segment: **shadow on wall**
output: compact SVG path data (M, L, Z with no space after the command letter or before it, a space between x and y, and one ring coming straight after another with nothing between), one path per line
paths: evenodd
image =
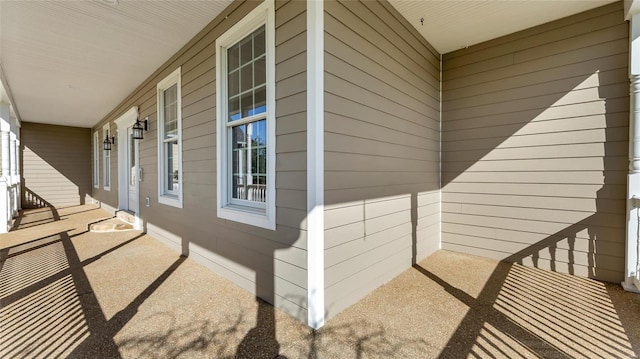
M605 57L596 48L577 63L565 63L557 67L517 72L518 64L493 71L491 82L485 74L463 75L454 68L444 72L443 113L443 248L601 280L619 283L623 278L625 241L626 185L628 158L628 85L626 52ZM529 315L520 310L514 311L504 300L528 301L535 313L547 311L541 317L558 319L557 307L570 308L574 298L584 299L596 292L569 290L559 303L546 307L552 292L545 292L545 280L560 282L564 280L561 274L545 274L544 280L533 278L520 266L503 263L495 270L476 299L455 288L423 268L415 268L448 290L471 308L441 354L441 358L473 354L483 350L499 350L505 343L486 334L492 327L515 338L544 357L571 357L575 355L625 357L633 354L633 349L606 342L591 344L578 342L570 348L553 344L564 334L544 327L528 330L518 323ZM593 320L602 314L596 309L583 318L571 319L565 324L569 331L580 332L572 323L578 320ZM519 282L538 293L518 293ZM618 26L620 33L626 32L626 23ZM507 87L508 82L519 83L518 87ZM628 47L628 39L620 39L620 43ZM481 346L476 339L480 337L485 338ZM571 52L557 56L572 57ZM589 286L603 286L586 281ZM452 63L461 60L453 56Z
M603 58L581 63L578 70L585 75L564 78L576 71L572 65L539 72L534 84L523 87L528 91L523 98L513 98L522 93L522 89L503 90L491 94L490 83L483 88L489 95L478 95L478 99L457 99L466 90L454 89L444 91L443 156L443 248L611 282L622 281L625 241L625 209L628 139L628 82L624 60L620 68L611 69L611 59ZM451 86L459 86L465 81L454 77L448 79ZM477 105L487 100L487 96L493 96L489 105ZM480 91L483 87L476 85L470 91ZM569 75L558 75L565 70Z
M37 207L43 200L53 206L62 207L83 204L87 195L91 195L92 174L91 167L91 142L90 129L76 127L49 125L36 123L24 122L21 129L20 162L23 189L21 193L23 204L28 207L31 203ZM29 187L29 193L25 188Z

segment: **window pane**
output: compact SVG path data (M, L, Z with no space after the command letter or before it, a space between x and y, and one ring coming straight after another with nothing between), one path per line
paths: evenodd
M164 139L177 137L177 84L174 84L169 88L164 91Z
M227 71L227 79L228 83L227 87L228 107L228 121L233 121L257 114L266 113L266 67L265 44L265 27L262 26L257 30L243 39L228 50L229 64ZM235 56L239 56L237 67L235 64L236 59ZM232 61L235 65L230 65ZM235 98L239 95L239 99Z
M230 71L238 68L239 66L240 57L239 54L240 48L239 44L237 44L232 47L228 49L228 66Z
M258 114L266 112L266 87L264 86L255 91L254 100L254 107L252 113L253 114Z
M131 134L129 139L130 159L129 168L130 166L130 185L135 186L136 182L136 173L135 169L136 165L135 150L135 145L133 135Z
M240 107L240 98L239 96L229 100L229 121L232 121L237 120L241 118Z
M266 120L262 120L251 123L232 127L232 198L260 202L266 202L266 137Z
M251 136L252 142L254 147L261 146L263 147L266 146L266 120L260 120L262 121L257 121L250 124L251 126Z
M104 151L104 186L109 188L110 184L110 151Z
M252 39L251 35L247 36L247 37L240 41L239 45L240 47L240 52L241 58L240 56L241 65L247 63L253 59Z
M230 72L228 79L228 96L231 97L236 95L239 93L240 83L240 73L239 71L235 71L231 73Z
M179 190L179 174L178 151L178 142L169 142L165 144L166 158L166 169L165 178L166 180L165 189L170 192L174 192Z
M266 46L265 25L261 27L240 41L228 50L229 64L227 70L228 86L227 90L228 112L228 122L246 118L258 114L266 113ZM230 192L230 198L262 203L266 202L267 168L267 119L263 119L249 123L230 127L231 135L230 158L228 179L231 185ZM239 56L238 65L235 67L235 56Z
M253 92L249 92L241 96L241 102L242 118L247 117L253 115Z
M265 57L261 57L254 62L254 71L255 75L254 80L254 86L257 87L265 84L266 82L266 61Z
M240 70L241 76L240 74L241 82L241 92L244 92L252 89L253 87L253 71L252 64L250 63L248 64L243 66Z
M254 32L254 57L258 57L263 54L265 53L265 28L263 25L262 27Z
M242 199L246 199L246 175L247 163L246 158L247 146L246 125L242 125L233 127L232 150L232 172L233 198Z

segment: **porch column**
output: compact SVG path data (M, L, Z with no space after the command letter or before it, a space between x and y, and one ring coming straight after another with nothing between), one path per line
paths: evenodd
M11 217L15 217L18 211L17 202L17 186L18 178L16 170L16 154L17 150L16 145L17 137L16 139L17 119L15 116L10 116L10 129L9 146L10 152L9 156L10 164L10 188L9 192L10 200L10 213Z
M12 116L10 120L10 142L9 146L10 150L10 174L12 179L11 183L13 184L17 182L16 177L17 177L16 166L16 155L17 149L16 145L17 141L17 119Z
M17 188L16 192L17 194L17 198L16 202L18 211L22 209L21 204L21 190L22 186L21 181L22 179L20 167L21 149L20 145L21 143L20 139L21 131L21 125L18 120L16 127L16 148L15 159L16 165L15 169L17 177Z
M621 284L626 291L640 292L640 282L639 278L640 266L640 258L639 254L640 246L640 208L640 102L640 13L629 15L630 25L630 64L629 68L630 86L630 109L629 132L629 166L627 200L627 221L625 267L625 279Z
M11 217L11 205L10 196L8 192L10 184L11 175L10 170L10 132L11 128L10 119L10 104L0 102L0 157L1 155L0 165L0 233L7 233L10 226Z

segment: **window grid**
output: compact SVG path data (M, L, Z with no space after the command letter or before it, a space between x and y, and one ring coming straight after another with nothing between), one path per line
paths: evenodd
M231 146L229 175L231 184L228 190L231 201L240 204L264 208L267 200L267 179L266 100L266 50L265 27L264 25L233 45L226 50L227 58L227 95L228 110L226 126L230 133L231 141Z
M100 148L99 135L98 131L95 131L93 137L93 185L95 188L99 188L99 150Z
M266 118L266 62L265 39L265 29L264 25L228 49L227 54L228 69L227 74L228 122L235 121L263 113Z
M275 7L273 1L266 1L255 7L251 12L216 39L216 103L216 113L218 120L216 126L216 145L217 217L271 230L276 230L275 146L276 142L275 125Z
M165 173L164 190L167 194L176 195L179 188L179 178L177 149L178 145L177 130L178 119L177 118L177 108L178 104L177 95L177 84L175 84L164 90L162 95L163 101L163 107L164 129L163 133L164 153L164 165Z
M181 104L180 93L180 67L157 85L158 115L158 141L159 163L158 180L159 202L181 208L182 206L182 179L181 156L181 129L180 108Z
M110 164L111 166L110 153L111 151L103 149L103 182L105 190L110 190ZM111 137L109 133L109 126L107 125L103 127L103 131L106 137Z

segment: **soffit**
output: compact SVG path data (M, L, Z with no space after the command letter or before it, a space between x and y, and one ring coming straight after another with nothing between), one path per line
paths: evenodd
M160 66L190 40L225 8L230 4L232 0L214 1L149 1L106 0L102 1L0 1L0 62L23 121L86 127L92 127L117 105Z
M114 108L142 82L230 4L232 0L204 1L164 1L104 0L97 1L0 1L0 63L22 120L27 121L86 127L92 127ZM612 0L528 0L524 1L490 0L465 1L461 0L432 1L390 0L391 4L442 54L568 16L613 2ZM424 17L424 25L419 21Z
M528 0L520 1L498 0L427 0L423 1L411 0L390 0L391 4L396 8L439 53L443 54L496 38L595 8L616 1L614 0ZM424 24L419 20L424 18Z

